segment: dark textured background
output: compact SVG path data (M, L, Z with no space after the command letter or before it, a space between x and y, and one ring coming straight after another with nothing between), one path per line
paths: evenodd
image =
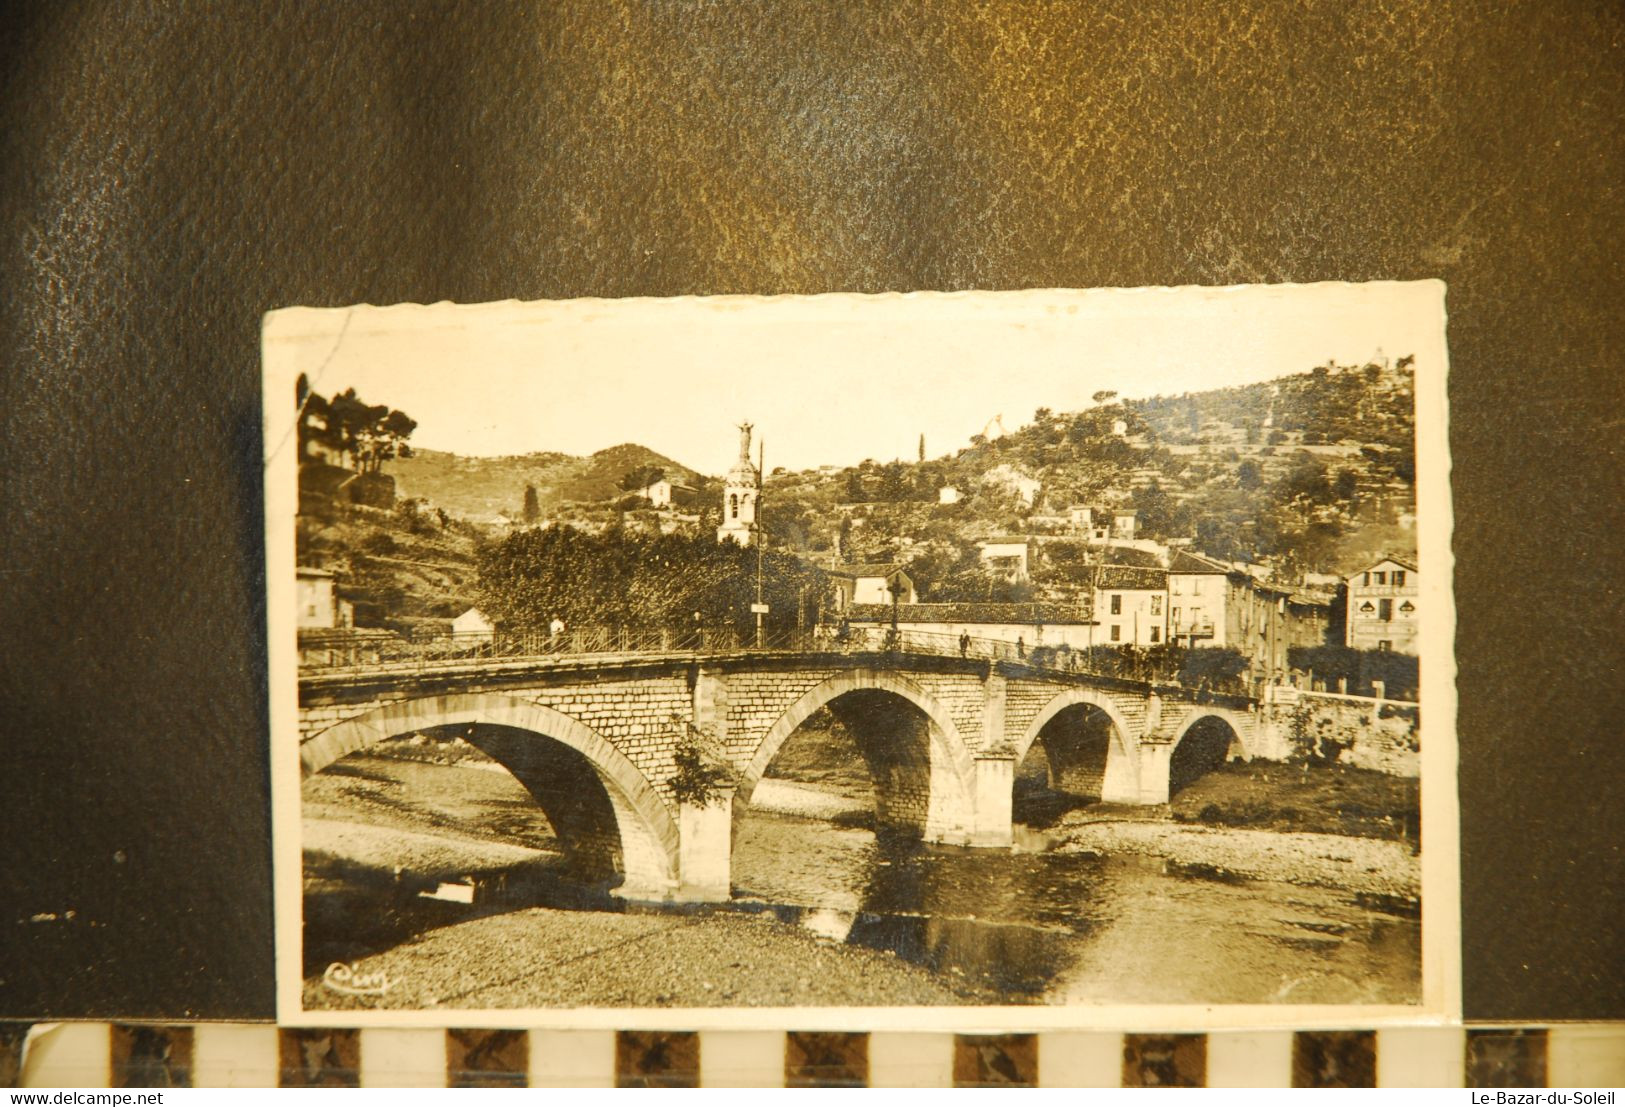
M1450 285L1467 1016L1524 1020L1625 1015L1620 728L1619 474L1622 17L1616 3L1274 3L1203 0L1157 14L1146 3L845 4L596 3L562 4L9 4L0 18L0 359L5 428L0 447L0 741L4 741L0 1013L258 1017L272 1014L257 334L261 313L280 305L550 297L1080 286L1443 277ZM70 908L71 923L24 923L16 917Z

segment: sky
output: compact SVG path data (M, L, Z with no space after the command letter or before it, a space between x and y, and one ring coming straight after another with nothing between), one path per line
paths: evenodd
M324 396L353 386L364 400L401 409L418 421L413 446L483 456L552 451L582 455L627 441L642 444L702 473L722 474L737 456L738 422L750 420L765 443L768 468L797 469L914 457L923 433L929 458L956 452L998 415L1012 432L1043 406L1057 412L1082 411L1100 389L1138 398L1269 380L1329 362L1360 365L1380 351L1393 358L1417 353L1417 372L1443 371L1443 285L1435 282L1204 289L919 293L905 295L544 301L284 310L267 316L264 338L268 397L286 396L292 421L292 380L303 371Z

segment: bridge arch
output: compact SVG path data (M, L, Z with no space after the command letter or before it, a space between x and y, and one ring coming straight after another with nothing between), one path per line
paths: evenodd
M968 842L974 823L974 762L969 749L945 707L913 681L892 671L860 669L837 673L805 692L780 715L758 746L736 789L733 810L736 836L755 789L777 753L798 727L822 707L830 706L849 727L861 731L854 735L869 767L876 792L877 817L884 824L916 831L931 841ZM906 702L919 713L913 721L924 725L916 741L894 741L878 732L888 724L900 725L904 719L876 717L887 699ZM852 708L842 716L843 705Z
M1014 764L1018 769L1036 741L1045 738L1044 749L1050 761L1052 786L1060 791L1092 793L1109 802L1137 802L1140 767L1139 746L1129 722L1118 705L1106 694L1095 689L1071 688L1057 694L1038 711L1016 746ZM1065 713L1077 714L1080 706L1100 712L1107 724L1103 742L1098 750L1083 749L1081 742L1067 743L1058 735L1045 736L1043 732Z
M1252 760L1244 736L1248 731L1246 718L1230 709L1204 704L1189 710L1174 732L1169 745L1168 768L1168 793L1169 797L1226 761L1236 758Z
M584 838L616 837L600 860L624 877L623 892L661 894L676 884L679 834L675 820L641 771L602 735L560 711L511 696L490 692L398 700L337 724L305 740L300 751L302 777L319 772L344 756L401 734L468 727L470 741L507 768L541 803L567 849L577 847ZM608 807L595 811L579 802L568 808L549 800L559 798L548 790L549 779L585 764L604 789ZM549 742L575 752L579 758L549 756Z

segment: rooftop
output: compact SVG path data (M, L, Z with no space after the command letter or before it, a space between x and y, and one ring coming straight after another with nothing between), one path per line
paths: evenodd
M1170 572L1182 574L1227 574L1232 571L1229 566L1200 554L1184 550L1177 550L1170 560Z
M1385 555L1373 561L1364 569L1349 574L1343 579L1351 579L1355 576L1385 562L1391 562L1411 572L1419 572L1419 568L1412 559L1390 555Z
M1100 568L1099 587L1103 589L1132 590L1164 590L1167 586L1167 571L1159 568L1150 568L1129 566L1107 565Z
M904 568L897 562L886 563L866 563L838 564L826 570L833 575L848 576L854 578L882 578Z
M1019 625L1058 624L1090 624L1093 620L1072 606L1054 603L921 603L897 605L898 623L951 623ZM894 609L888 604L856 604L848 609L846 617L852 621L889 623Z

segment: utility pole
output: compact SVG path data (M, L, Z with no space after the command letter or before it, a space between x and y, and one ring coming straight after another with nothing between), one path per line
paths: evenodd
M759 453L756 509L753 522L756 532L757 564L755 602L752 609L755 614L755 640L757 649L762 649L764 642L764 617L768 609L763 598L763 577L765 534L763 523L763 490L765 486L765 436L758 440Z

